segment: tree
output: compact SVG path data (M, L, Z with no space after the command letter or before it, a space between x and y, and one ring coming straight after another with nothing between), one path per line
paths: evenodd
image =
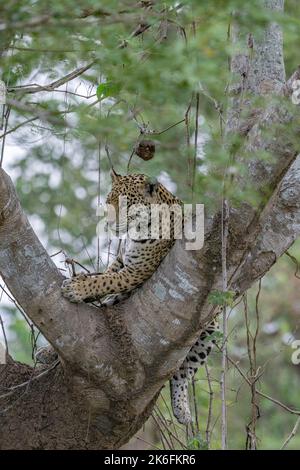
M153 277L129 299L114 307L98 309L88 305L72 305L61 296L60 289L63 277L37 238L22 209L11 180L2 168L0 175L0 266L1 274L12 296L59 354L61 361L42 371L16 362L11 358L0 369L4 411L0 433L1 448L117 448L127 442L147 419L162 387L183 359L204 324L214 316L215 306L212 302L212 293L229 290L237 298L257 280L261 278L298 237L300 229L300 163L297 146L298 108L291 103L292 83L299 75L298 69L289 81L285 79L281 28L274 20L280 21L284 0L260 0L260 16L244 17L241 5L237 2L230 29L230 36L234 46L231 61L232 78L228 88L228 108L225 115L218 103L199 81L199 76L193 78L184 92L185 98L192 88L196 105L202 93L216 107L221 122L226 121L223 133L212 145L223 145L210 170L217 176L208 182L224 182L206 221L205 245L200 252L184 251L184 242L178 241ZM60 10L45 13L41 2L41 11L34 16L13 20L7 13L8 21L3 23L6 34L3 49L7 49L15 37L17 29L32 35L33 45L37 43L39 29L43 24L50 30L55 27L59 34L64 26L80 24L88 18L96 18L108 28L106 49L99 52L101 60L108 61L116 41L108 40L116 22L131 31L129 40L118 42L116 56L112 53L111 60L122 59L130 71L133 55L140 51L132 39L150 30L158 20L160 34L152 52L162 47L166 24L174 24L174 2L166 2L169 9L164 10L159 2L142 2L137 8L147 9L147 21L137 22L138 14L132 6L120 12L114 2L110 8L83 10L80 6L65 18ZM22 90L12 87L11 92L18 95L8 99L8 106L51 125L56 132L65 125L55 104L32 103L23 100L38 90L34 84ZM143 68L118 81L118 67L109 69L110 77L104 66L105 88L101 79L98 89L98 100L115 95L121 87L127 95L138 87L138 73L142 84L151 72ZM194 190L204 179L195 172L195 160L189 148L190 182ZM71 78L96 67L97 57L90 63L74 71ZM78 114L82 126L91 126L92 116L84 116L85 109ZM45 90L52 90L71 79L69 75L47 86ZM148 107L141 89L140 106ZM197 40L192 45L187 53L195 54ZM102 130L113 122L108 115ZM183 53L182 40L176 54ZM192 18L189 7L186 22ZM176 88L178 82L166 85ZM196 65L191 73L199 73ZM13 55L11 61L19 60ZM165 87L162 83L162 98Z

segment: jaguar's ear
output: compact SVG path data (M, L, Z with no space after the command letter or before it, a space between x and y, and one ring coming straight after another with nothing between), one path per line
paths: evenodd
M113 168L112 167L110 174L112 182L116 182L120 177L121 176L117 174Z
M151 196L153 196L153 194L158 186L159 183L158 182L156 178L148 178L145 184L145 191L146 195Z

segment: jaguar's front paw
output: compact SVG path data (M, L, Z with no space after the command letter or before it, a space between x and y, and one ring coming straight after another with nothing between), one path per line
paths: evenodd
M86 281L88 276L84 274L80 274L72 278L64 280L61 289L63 296L67 298L71 302L78 303L82 303L88 297L85 286Z

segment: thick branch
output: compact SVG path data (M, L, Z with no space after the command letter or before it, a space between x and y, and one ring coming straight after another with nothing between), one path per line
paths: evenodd
M240 267L235 273L231 281L233 288L239 292L243 292L249 288L254 280L261 278L300 235L300 155L298 157L286 174L272 198L262 214L259 222L261 230L254 245L244 258L244 261Z
M120 444L120 434L122 429L124 443L140 427L149 414L152 401L166 380L179 365L196 335L199 316L198 307L198 294L204 281L199 275L193 252L186 252L182 242L178 244L162 265L160 270L131 299L114 308L98 309L84 305L72 305L61 296L60 289L62 277L38 240L21 208L10 178L1 169L0 176L0 266L1 274L11 292L28 315L57 351L62 359L68 379L67 385L73 392L75 388L77 397L83 397L87 408L92 410L91 421L94 425L100 446L116 446ZM33 436L23 431L23 443L27 448ZM109 440L103 429L110 429Z

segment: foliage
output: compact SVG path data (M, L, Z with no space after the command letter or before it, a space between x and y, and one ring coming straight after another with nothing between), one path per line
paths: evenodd
M208 447L206 441L203 441L202 437L201 437L200 433L192 437L188 442L188 449L191 450L208 450Z
M214 291L209 294L208 302L209 301L212 305L221 306L232 306L233 304L235 293L234 291L225 291L227 292L219 291Z
M228 150L222 144L220 121L227 99L225 91L229 82L228 62L232 49L227 37L234 10L242 12L236 19L242 27L258 35L270 17L256 2L228 1L214 0L206 4L197 1L173 2L154 2L151 8L142 7L143 3L102 1L100 7L97 1L53 2L24 0L16 1L11 0L2 5L3 45L7 48L1 62L2 78L7 84L11 102L10 129L29 119L39 117L6 137L8 143L23 149L11 158L9 148L5 148L4 163L16 176L18 191L28 212L39 218L44 237L54 249L64 249L84 262L88 261L84 247L94 256L96 219L94 210L100 195L106 194L109 183L107 173L110 165L104 148L107 143L115 167L121 172L126 171L129 156L142 131L161 131L187 117L190 127L182 123L163 133L153 135L158 149L155 159L146 163L134 156L130 171L145 172L154 177L165 171L176 184L178 195L188 202L194 193L194 200L204 202L208 210L218 204L221 196L221 179L228 160ZM297 53L294 41L298 25L297 4L290 1L287 14L279 18L285 29L285 44L288 51L288 65L290 70L297 65ZM92 64L85 72L52 91L26 92L25 84L37 83L48 84L81 67ZM194 189L192 192L196 93L200 94L201 131L206 151L199 144ZM233 194L237 200L254 199L254 188L245 188L244 193ZM231 170L233 174L243 172L241 165L233 162ZM140 35L140 25L150 26Z

